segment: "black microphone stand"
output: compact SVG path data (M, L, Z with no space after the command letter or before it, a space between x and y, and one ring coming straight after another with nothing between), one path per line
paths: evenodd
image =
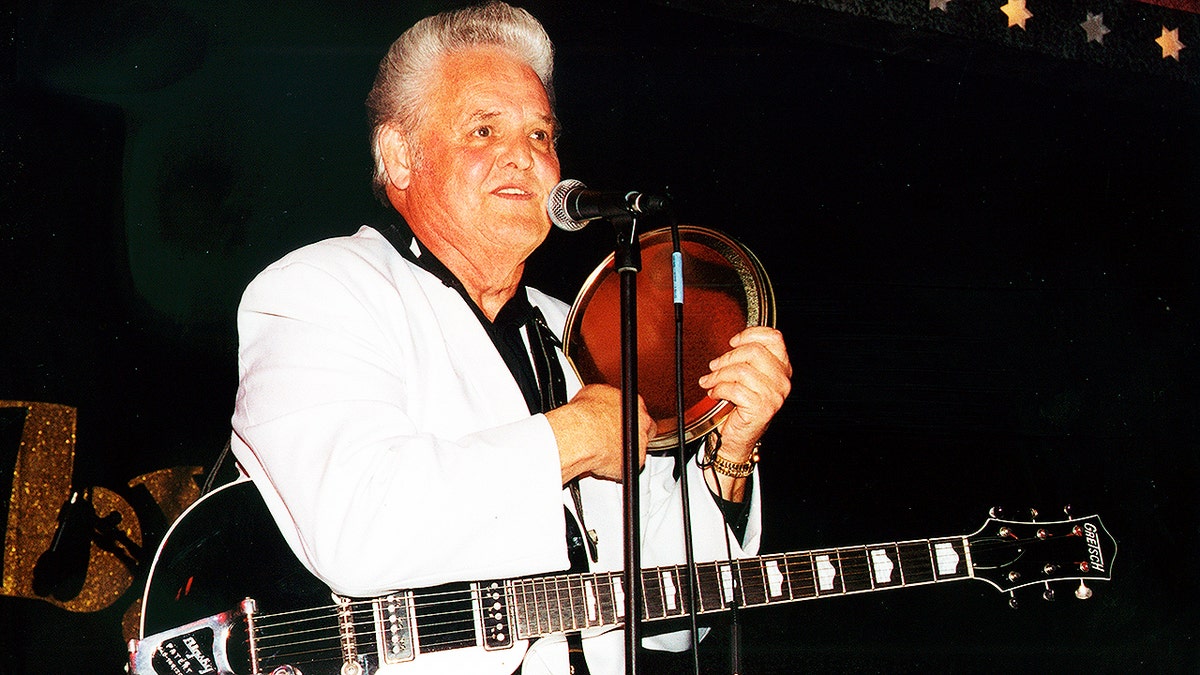
M637 652L640 641L640 629L642 596L640 553L639 490L639 447L637 357L636 275L641 269L641 255L636 216L632 214L611 218L617 238L614 256L614 269L618 272L620 281L620 299L622 370L621 380L624 454L622 479L623 489L623 519L625 538L623 586L624 596L625 674L633 675L637 674Z

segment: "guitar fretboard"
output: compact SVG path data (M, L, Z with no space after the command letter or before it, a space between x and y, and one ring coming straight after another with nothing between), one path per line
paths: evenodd
M749 607L964 579L973 575L966 537L951 537L770 555L734 561L697 564L697 605L700 613L724 611L735 605ZM571 574L505 581L507 605L518 638L528 639L551 633L623 624L625 604L622 572ZM684 616L689 612L689 599L685 566L679 565L641 570L642 619L648 621Z

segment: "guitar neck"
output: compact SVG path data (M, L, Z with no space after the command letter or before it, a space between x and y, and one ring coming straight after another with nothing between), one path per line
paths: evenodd
M967 537L951 537L777 554L737 560L697 564L696 608L699 613L724 612L734 606L752 607L964 579L974 576ZM504 585L517 637L528 640L552 633L623 624L625 601L621 571L562 575L506 581ZM688 615L690 604L686 568L682 564L641 570L642 620L651 621Z

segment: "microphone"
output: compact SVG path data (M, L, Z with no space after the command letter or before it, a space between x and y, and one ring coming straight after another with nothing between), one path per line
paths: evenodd
M664 197L631 191L626 193L606 192L590 190L579 180L567 179L557 184L548 197L547 210L552 222L561 229L569 231L579 231L593 219L626 216L632 214L642 214L661 213L669 210L669 200Z

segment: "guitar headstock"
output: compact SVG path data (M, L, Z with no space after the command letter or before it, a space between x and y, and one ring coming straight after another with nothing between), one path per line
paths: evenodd
M1091 592L1083 582L1087 580L1110 580L1112 567L1116 552L1116 541L1104 527L1098 515L1051 521L1023 521L1000 518L994 513L976 533L967 536L974 576L1006 592L1029 585L1045 584L1045 599L1053 599L1054 591L1049 587L1050 582L1065 580L1080 580L1080 585L1074 594L1081 599L1090 598ZM1037 511L1031 511L1035 519Z

